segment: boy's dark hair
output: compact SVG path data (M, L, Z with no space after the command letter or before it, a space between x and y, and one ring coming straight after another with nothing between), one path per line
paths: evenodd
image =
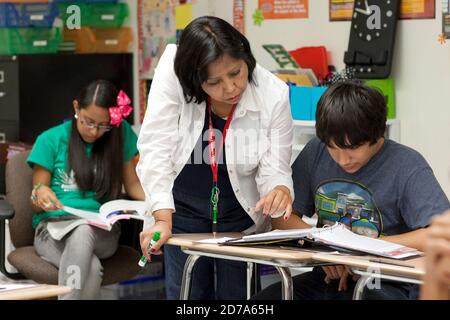
M328 146L335 145L340 148L356 148L368 142L372 146L378 139L384 136L386 128L387 109L384 96L376 89L366 86L362 82L354 80L349 80L344 82L339 82L329 87L328 89L319 100L316 113L316 133L320 140Z
M102 137L95 141L91 153L90 157L87 157L85 144L80 135L77 129L76 119L73 119L69 145L68 164L68 174L73 168L75 175L75 179L80 190L84 192L91 191L95 191L98 199L101 200L113 199L119 197L122 189L123 145L123 141L122 124L118 127L114 126L109 132L105 132ZM108 81L102 80L97 80L92 82L82 89L76 98L79 108L83 109L91 105L106 108L112 107L117 104L116 100L118 95L118 91L116 87Z
M253 79L253 72L256 65L256 61L251 51L250 45L247 39L242 34L226 21L216 17L208 16L204 16L194 20L184 29L180 38L174 64L174 69L182 87L184 96L188 103L192 102L199 103L206 101L207 95L200 86L208 79L208 65L226 54L236 59L243 59L246 63L248 67L248 79L250 83Z

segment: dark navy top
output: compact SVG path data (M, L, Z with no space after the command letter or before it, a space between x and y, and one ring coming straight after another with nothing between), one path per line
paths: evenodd
M195 146L187 163L174 182L174 189L183 193L201 198L210 198L213 181L213 177L210 164L208 140L209 115L206 111L202 133ZM220 197L223 198L233 197L233 201L237 201L234 194L229 177L226 164L226 159L224 149L219 155L219 150L222 137L222 133L226 123L225 120L212 113L212 122L216 138L216 152L218 156L219 167L218 172L218 185L220 192Z
M212 211L210 203L211 191L213 183L213 177L210 164L208 140L209 115L206 111L204 125L201 136L197 142L189 160L174 182L173 193L175 205L175 213L173 219L174 233L181 232L211 232ZM220 192L218 208L218 226L219 232L242 231L254 224L251 218L239 203L233 191L227 170L225 153L219 154L219 149L222 137L222 132L226 124L225 120L212 113L212 121L215 132L216 140L216 151L218 154L218 185Z

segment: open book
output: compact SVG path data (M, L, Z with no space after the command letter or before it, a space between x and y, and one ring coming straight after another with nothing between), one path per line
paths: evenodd
M66 220L50 222L47 225L47 229L54 240L59 240L76 227L82 224L89 224L105 230L111 230L113 224L119 220L126 219L135 219L142 220L146 225L155 223L153 217L145 216L146 209L146 205L144 201L128 200L115 200L104 203L100 208L98 213L94 212L77 209L71 207L65 206L61 209L75 216L73 220Z
M228 240L221 243L228 245L246 245L261 243L266 243L284 241L295 239L310 239L323 244L333 247L347 249L390 258L399 259L421 255L422 253L416 249L407 247L402 245L368 237L357 234L349 230L342 224L337 223L330 227L320 228L300 229L280 230L276 230L264 233L245 236L239 239Z

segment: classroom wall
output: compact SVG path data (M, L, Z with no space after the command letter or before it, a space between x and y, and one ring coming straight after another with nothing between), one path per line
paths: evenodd
M404 144L418 150L430 164L448 197L450 198L450 40L442 46L437 39L442 27L442 2L437 0L435 20L399 20L392 74L396 82L396 97L397 117L400 121L400 141ZM276 65L268 53L262 48L262 44L281 44L289 50L304 46L325 45L329 53L329 63L335 65L338 71L344 69L343 56L348 44L350 22L329 22L328 0L309 0L309 19L266 20L260 27L253 24L252 15L258 4L258 0L246 0L245 33L251 44L257 61L263 66L269 69L275 69ZM232 23L232 0L197 0L193 8L193 18L207 14L219 16Z

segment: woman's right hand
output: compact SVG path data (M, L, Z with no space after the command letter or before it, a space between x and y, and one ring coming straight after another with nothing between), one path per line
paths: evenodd
M162 254L161 248L167 241L172 235L172 230L170 222L164 220L160 220L155 222L155 224L150 228L141 232L140 235L140 242L142 253L146 257L148 261L151 261L151 254L155 254L158 255ZM160 231L160 237L158 241L151 248L151 252L148 252L148 247L153 236L156 231Z
M34 190L34 196L33 203L36 207L40 208L45 211L53 211L57 210L62 209L63 206L56 196L54 192L48 186L44 185L40 186L35 192Z

